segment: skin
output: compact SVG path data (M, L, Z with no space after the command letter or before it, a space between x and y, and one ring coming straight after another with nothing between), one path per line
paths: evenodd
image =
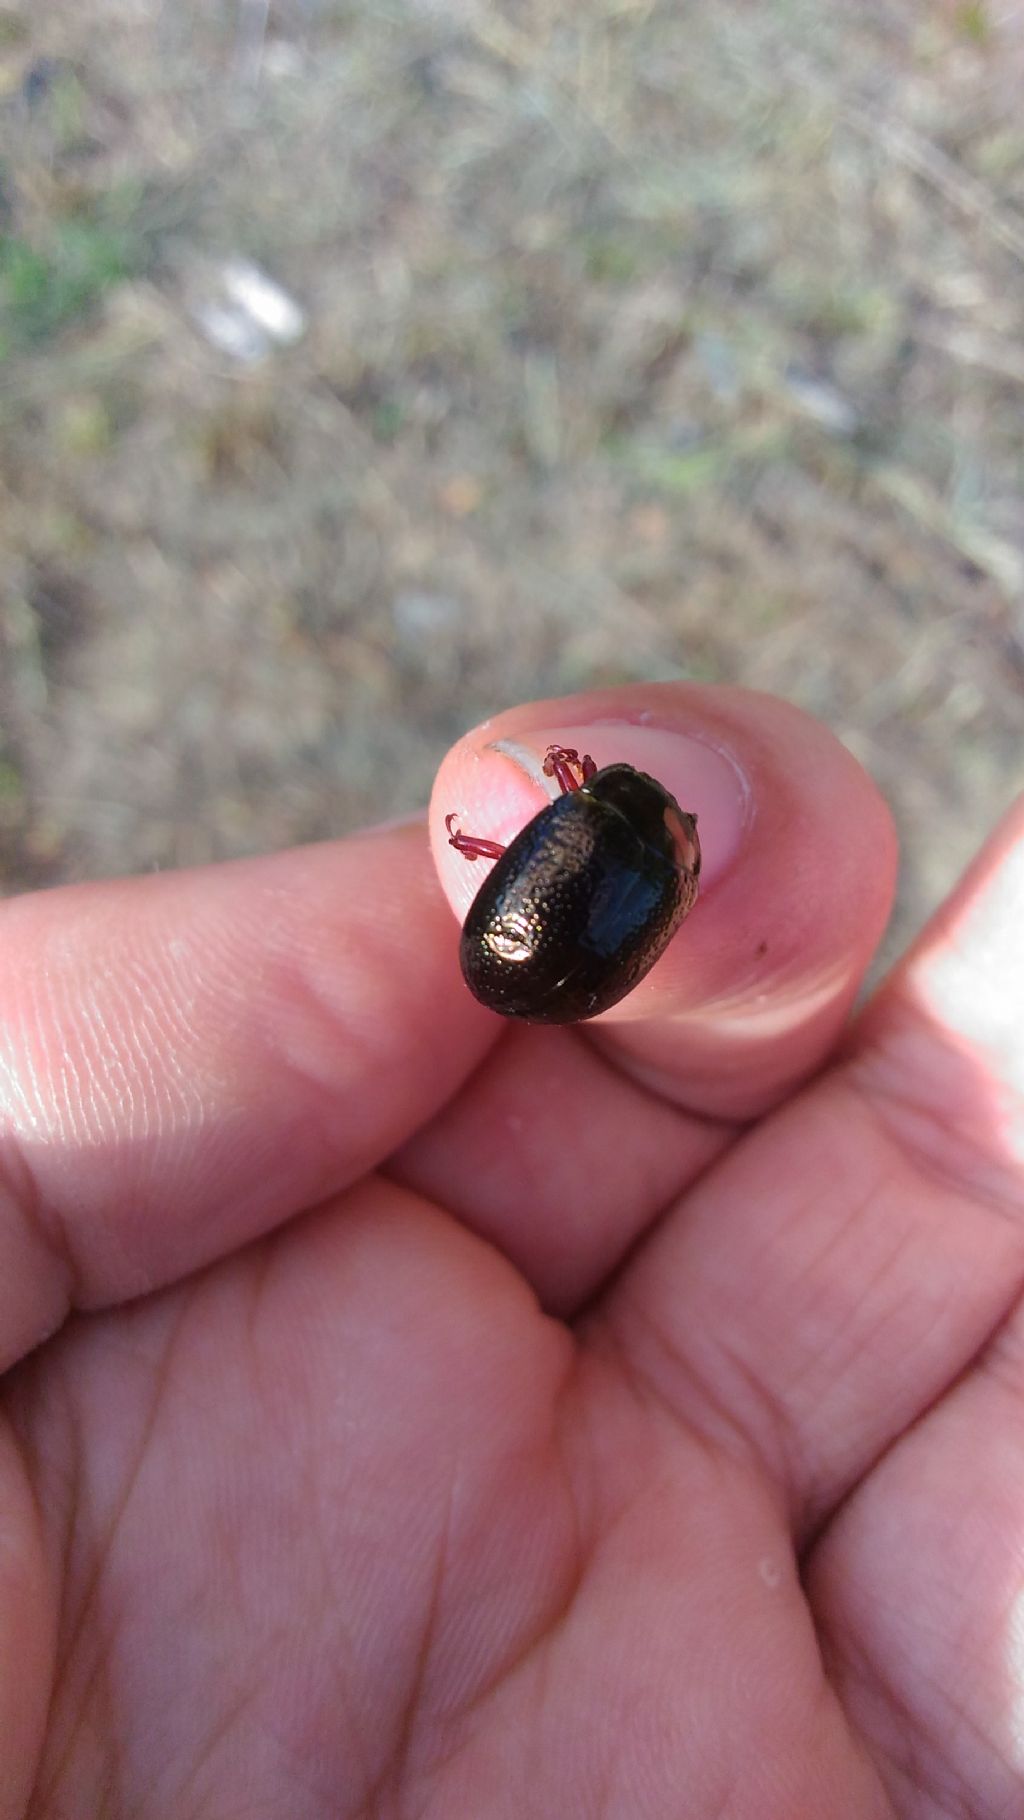
M698 908L639 992L593 1026L554 1031L504 1024L471 1001L457 972L457 930L420 825L198 873L78 887L9 902L0 913L0 1353L0 1820L242 1820L414 1816L421 1820L868 1820L1017 1815L1024 1805L1024 801L998 827L968 878L854 1023L849 1009L890 907L896 854L888 814L863 771L828 733L789 707L739 692L668 686L534 705L468 736L443 764L429 820L445 888L458 903L484 876L444 846L443 813L504 839L544 797L495 742L589 727L598 760L655 715L659 740L691 739L739 768L738 809L707 775L697 802L709 872Z

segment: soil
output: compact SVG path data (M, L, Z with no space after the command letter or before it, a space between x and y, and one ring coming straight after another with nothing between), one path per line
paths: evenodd
M0 879L3 890L217 859L333 835L423 802L444 747L469 724L518 699L645 677L728 681L781 693L827 720L878 779L897 815L906 856L890 952L922 922L1024 778L1024 123L1024 6L722 1L711 7L656 0L390 1L363 7L324 0L25 0L0 10ZM238 302L240 260L282 288L262 327Z

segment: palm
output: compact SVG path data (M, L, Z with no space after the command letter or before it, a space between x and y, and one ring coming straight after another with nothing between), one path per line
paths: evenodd
M1005 1177L979 1185L935 1117L964 1093L950 1060L928 1113L884 1094L884 1067L922 1035L886 1011L884 1063L852 1059L736 1141L732 1127L640 1086L629 1033L493 1032L469 1011L453 1087L422 1128L335 1195L300 1194L294 1217L148 1299L76 1320L9 1378L8 1412L19 1447L2 1457L23 1562L41 1547L40 1583L59 1560L59 1632L50 1705L29 1810L34 1816L425 1815L462 1818L729 1815L756 1820L1009 1813L1022 1776L1010 1657L1023 1457L1012 1423L1017 1246ZM214 1223L257 1234L268 1222L262 1187ZM999 1344L974 1357L1005 1316Z

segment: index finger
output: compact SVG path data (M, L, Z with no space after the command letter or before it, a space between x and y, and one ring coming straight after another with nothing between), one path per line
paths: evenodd
M0 1369L58 1327L69 1306L92 1306L136 1296L192 1270L341 1189L379 1161L442 1104L494 1038L486 1016L460 988L448 912L435 881L422 825L220 867L43 892L0 905Z

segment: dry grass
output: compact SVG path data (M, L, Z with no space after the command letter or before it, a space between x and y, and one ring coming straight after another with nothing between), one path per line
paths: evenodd
M387 4L29 0L0 14L0 209L6 209L0 328L0 830L7 886L201 860L325 835L422 800L442 748L465 724L514 699L618 679L688 676L776 689L826 718L878 776L898 812L908 857L896 937L920 920L1024 774L1024 339L1024 136L1017 99L1024 58L1019 6L857 4L584 0L570 12L552 1L388 0ZM192 313L227 256L253 257L299 297L310 321L301 343L248 368L233 364L198 333Z

